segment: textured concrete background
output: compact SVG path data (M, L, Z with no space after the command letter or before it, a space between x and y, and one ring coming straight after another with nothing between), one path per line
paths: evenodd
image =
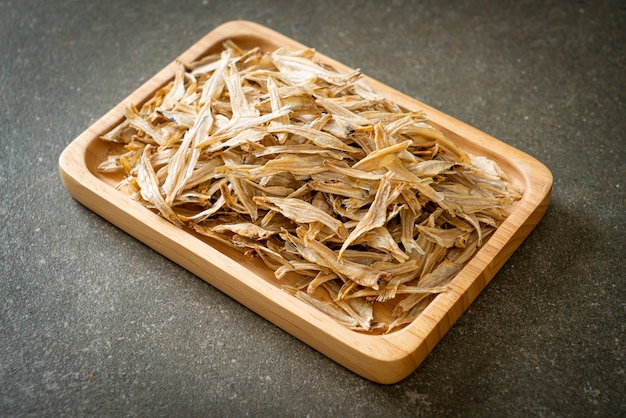
M0 0L0 392L0 416L153 416L157 415L216 416L620 416L626 415L624 347L625 304L626 74L626 4L622 1L466 1L366 2L158 0L154 1ZM396 385L384 386L366 381L321 355L84 208L63 189L58 173L58 157L71 140L128 94L215 26L233 19L249 19L276 29L539 158L554 174L553 202L542 222L415 373Z

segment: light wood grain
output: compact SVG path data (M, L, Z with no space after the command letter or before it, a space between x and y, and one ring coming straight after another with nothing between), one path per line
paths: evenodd
M216 28L116 106L68 145L60 157L59 164L63 184L74 198L104 218L227 294L265 318L354 372L370 380L387 384L398 382L414 371L542 218L549 204L552 182L551 172L536 159L488 135L372 79L367 79L378 93L411 110L424 110L432 123L444 131L466 151L489 157L497 162L513 182L524 190L524 196L516 205L507 219L451 283L449 290L439 295L413 323L402 329L387 335L366 335L347 329L322 313L281 290L272 273L263 265L246 260L234 250L204 240L171 224L114 188L118 179L98 173L96 167L111 151L112 146L97 138L122 120L126 105L142 103L174 76L177 61L189 63L209 53L219 50L223 41L232 39L245 49L257 46L270 51L282 46L294 49L305 48L302 44L257 24L243 21L233 21ZM320 54L322 60L342 71L351 71L345 65Z

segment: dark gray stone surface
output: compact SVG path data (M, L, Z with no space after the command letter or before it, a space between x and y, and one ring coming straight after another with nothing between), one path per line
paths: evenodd
M622 1L507 1L493 0L356 2L160 0L156 1L0 0L0 416L174 416L622 416L626 415L624 347L625 304L626 74L626 4ZM554 176L553 200L545 218L415 373L396 385L384 386L365 381L321 355L82 207L63 188L58 173L58 157L71 140L128 94L215 26L233 19L249 19L278 30L535 156L550 168Z

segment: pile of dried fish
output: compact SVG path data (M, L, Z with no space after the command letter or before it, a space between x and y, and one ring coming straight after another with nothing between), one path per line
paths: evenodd
M279 280L297 273L299 279L285 282L283 288L354 330L386 333L412 322L436 294L440 293L505 217L505 208L521 197L521 191L504 179L501 170L487 158L468 155L428 122L422 111L406 111L370 90L358 71L344 75L316 61L314 50L265 52L258 49L244 51L232 42L225 42L223 51L188 66L180 65L174 79L139 108L129 107L124 121L103 136L104 140L125 144L125 153L111 156L98 167L105 172L123 172L125 177L119 187L126 186L130 195L175 224L241 249L247 255L261 258Z

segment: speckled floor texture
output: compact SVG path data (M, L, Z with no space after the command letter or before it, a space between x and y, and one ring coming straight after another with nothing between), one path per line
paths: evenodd
M622 1L305 1L157 1L0 0L0 416L283 416L287 417L536 416L589 416L618 417L626 415L625 316L626 100L626 4ZM58 156L76 136L202 36L221 23L236 19L250 20L275 29L540 159L554 174L553 198L545 217L413 375L394 385L378 385L351 373L78 204L62 186L58 170Z

